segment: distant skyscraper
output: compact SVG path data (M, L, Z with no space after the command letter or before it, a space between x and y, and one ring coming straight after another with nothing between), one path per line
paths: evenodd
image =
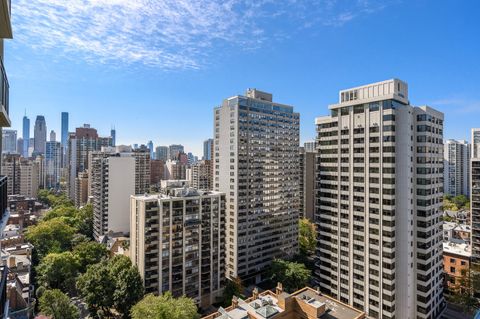
M56 134L54 130L51 130L50 135L50 140L48 141L56 141Z
M222 105L214 110L215 119L214 190L226 193L226 251L227 277L232 278L238 277L251 282L260 281L274 258L283 258L295 255L298 251L299 187L299 123L300 115L294 111L294 107L273 102L271 94L249 88L245 96L234 96L224 100Z
M443 155L443 113L427 106L417 107L410 105L407 82L393 79L340 91L338 103L329 106L331 115L316 118L317 136L315 219L318 231L317 255L315 272L321 290L329 295L366 312L369 318L398 318L407 319L440 318L446 306L443 295L444 284L442 252L443 248L442 239Z
M51 140L46 143L45 164L45 188L49 189L52 188L58 189L60 185L61 170L62 158L62 147L60 142L56 142L54 138L51 136Z
M24 145L23 148L23 157L27 158L29 157L30 137L30 119L25 115L23 118L23 137L22 135Z
M156 147L156 154L155 159L164 161L165 162L167 161L168 157L168 147L166 146L160 146Z
M19 137L18 139L17 137L17 149L16 153L19 154L23 156L23 149L24 145L23 138Z
M203 144L203 160L212 160L213 154L213 139L207 139Z
M135 150L139 148L137 147L139 147L137 143L134 143L132 146L132 148Z
M471 154L472 158L480 158L480 128L473 128L472 131L471 143L472 149Z
M112 139L112 146L116 146L116 131L114 127L113 129L111 129L110 135Z
M61 146L63 147L64 151L65 153L66 151L67 143L68 143L69 123L69 113L67 112L62 112L61 115Z
M470 180L470 154L471 148L467 141L458 141L449 139L444 144L444 193L454 196L462 195L469 196Z
M34 152L37 154L44 154L45 152L45 144L47 140L47 131L46 124L44 116L40 115L38 115L35 122L34 129Z
M151 159L155 159L154 148L153 143L150 139L150 141L148 141L147 146L149 150L150 153L150 157Z
M206 191L213 190L213 170L212 161L208 160L204 160L197 162L190 166L186 171L186 178L189 182L190 186L196 189L202 190Z
M16 153L17 143L17 130L3 129L2 132L2 141L3 139L2 146L2 152L5 153Z
M169 159L174 160L179 159L179 155L180 153L184 153L184 149L183 145L178 145L174 144L169 146Z
M83 186L79 188L77 186L76 179L78 178L79 174L85 172L88 168L88 164L89 154L94 151L100 150L99 144L98 140L99 140L98 134L96 129L92 128L88 125L84 125L84 127L77 128L74 133L69 133L67 150L68 184L68 191L70 199L77 199L75 192L76 188L83 191ZM85 179L82 174L82 181Z

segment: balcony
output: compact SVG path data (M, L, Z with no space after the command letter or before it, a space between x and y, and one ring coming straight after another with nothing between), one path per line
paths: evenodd
M0 127L10 127L11 125L9 114L9 85L7 75L3 63L3 59L0 58L0 72L1 70L0 79ZM6 0L0 0L1 3Z
M0 0L0 38L12 38L13 36L11 24L11 0Z

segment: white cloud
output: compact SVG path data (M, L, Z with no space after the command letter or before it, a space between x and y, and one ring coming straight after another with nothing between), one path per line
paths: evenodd
M338 1L332 0L181 0L18 0L13 2L13 23L16 42L30 46L34 49L51 51L74 59L79 58L91 63L138 64L166 69L196 69L208 64L215 53L229 48L242 49L254 49L262 46L267 41L277 37L282 38L285 32L293 32L298 29L320 25L327 26L340 26L362 14L368 14L382 9L385 2L373 4L365 0ZM275 22L275 28L268 26L268 22Z

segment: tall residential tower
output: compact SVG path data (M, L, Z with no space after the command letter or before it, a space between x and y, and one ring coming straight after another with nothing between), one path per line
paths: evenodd
M441 210L443 191L443 114L427 106L417 107L411 106L408 97L408 87L405 82L395 79L340 91L338 104L330 105L331 115L317 118L317 162L316 207L315 218L318 229L318 242L316 268L316 276L322 291L346 303L364 311L372 318L400 318L404 319L427 318L438 318L445 308L443 295L442 236Z
M299 114L295 112L292 106L280 104L272 101L272 95L255 89L249 89L245 96L234 96L223 101L223 105L214 109L214 190L226 193L226 251L227 277L232 278L237 277L253 282L262 280L262 274L275 257L281 258L296 254L298 250L297 238L298 234L299 202Z
M467 141L458 141L449 139L445 142L444 147L444 193L454 196L462 195L469 196L470 192L469 190L470 186L470 154L471 148Z

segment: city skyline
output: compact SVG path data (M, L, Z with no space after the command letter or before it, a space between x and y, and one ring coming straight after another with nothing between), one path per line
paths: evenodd
M137 50L125 56L115 53L108 57L84 47L96 41L103 42L107 35L97 30L98 23L88 29L89 38L81 37L82 44L76 48L64 38L59 39L32 26L41 16L53 23L51 16L62 4L48 4L43 16L25 0L13 4L14 33L19 34L18 41L7 42L6 58L10 72L12 129L21 130L21 120L26 107L30 120L40 113L46 117L48 128L61 133L61 111L70 112L70 131L88 122L106 136L113 124L118 131L117 144L145 143L151 139L155 146L179 143L197 155L202 155L202 141L212 137L212 108L221 104L222 97L240 94L250 87L274 93L274 98L296 106L301 116L301 142L315 138L314 118L325 114L326 105L336 99L335 92L354 85L393 78L407 79L412 87L416 105L427 104L445 113L445 138L469 140L469 127L475 127L475 117L480 115L480 96L475 87L480 77L474 70L479 62L475 57L479 44L472 40L478 23L472 15L480 5L472 2L431 7L426 3L374 2L351 2L345 5L334 3L328 8L318 3L307 9L295 4L272 4L279 17L264 17L265 3L256 13L241 0L230 8L220 7L217 15L212 15L217 1L201 1L198 5L211 4L207 16L214 19L223 13L240 23L243 34L235 34L230 23L214 35L206 37L219 23L210 22L196 35L188 32L194 51L198 53L200 44L205 44L205 53L195 56L195 63L162 63L152 59L152 49L170 53L172 57L180 57L186 40L179 39L178 47L165 48L163 42L167 36L132 25L130 31L151 32L152 41L142 40ZM118 1L120 18L138 14L149 23L161 13L158 7L149 8L152 15L145 15L127 2ZM78 31L70 22L58 29L59 35L71 35ZM168 29L186 27L189 16L180 15L179 27L167 22ZM82 22L89 23L90 5L80 11ZM253 15L243 21L239 14L241 4ZM174 12L180 12L185 3L181 1L176 4L165 4ZM118 21L106 20L105 25L121 31ZM197 28L203 21L198 15L191 23ZM376 62L373 68L363 67L369 59ZM128 32L127 47L136 42ZM455 53L456 47L462 50L462 60ZM43 40L45 44L35 47L35 43ZM77 0L68 4L78 7ZM312 19L313 12L319 15L317 19ZM237 40L245 48L239 50ZM192 51L185 50L192 60ZM105 13L114 8L107 5ZM37 41L27 41L38 35ZM223 47L225 54L217 52ZM85 57L90 53L95 59ZM133 105L135 113L129 112ZM451 21L447 26L442 21ZM25 60L33 62L26 65Z

